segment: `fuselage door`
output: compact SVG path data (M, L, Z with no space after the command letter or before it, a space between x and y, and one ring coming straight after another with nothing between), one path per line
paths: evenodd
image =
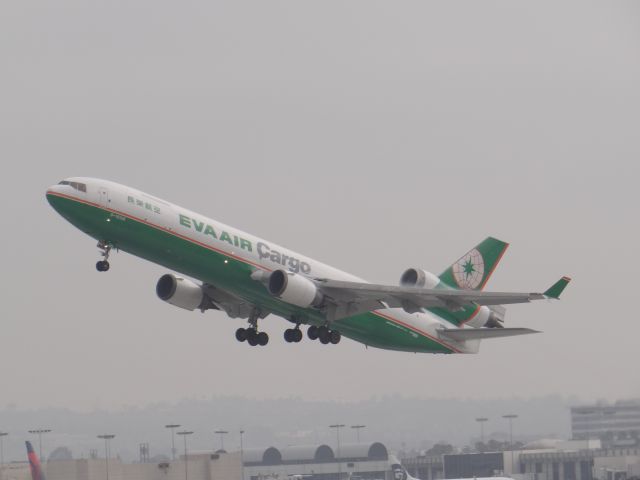
M99 192L99 203L100 205L105 207L109 207L109 202L110 202L108 189L104 187L99 187L98 194Z

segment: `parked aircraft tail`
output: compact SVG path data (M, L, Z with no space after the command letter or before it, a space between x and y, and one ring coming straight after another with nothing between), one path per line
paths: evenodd
M460 258L439 276L441 281L451 287L456 289L471 290L482 290L498 264L506 250L509 244L492 237L488 237Z
M46 480L38 456L35 452L30 442L26 441L26 445L29 463L30 465L32 480Z
M389 459L391 463L391 470L392 476L390 477L394 480L419 480L411 476L400 462L394 455L390 455Z

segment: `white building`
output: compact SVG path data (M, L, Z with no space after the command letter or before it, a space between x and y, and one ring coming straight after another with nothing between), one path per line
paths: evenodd
M244 461L244 480L284 479L301 478L308 480L354 480L358 479L367 480L385 480L392 479L392 464L400 463L391 455L381 442L360 444L349 444L341 445L339 451L326 444L319 445L293 446L281 448L270 447L266 448L245 450L243 455Z

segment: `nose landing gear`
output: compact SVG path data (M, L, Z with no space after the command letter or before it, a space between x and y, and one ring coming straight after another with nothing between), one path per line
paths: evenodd
M97 247L101 250L101 254L104 260L101 260L96 263L96 267L97 271L101 272L105 272L109 270L110 266L108 260L110 252L113 247L106 241L102 240L98 242Z

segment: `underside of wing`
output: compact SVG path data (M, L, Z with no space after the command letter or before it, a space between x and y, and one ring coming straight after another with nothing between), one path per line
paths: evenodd
M466 328L464 329L445 329L440 331L440 335L457 341L474 340L479 340L529 334L541 332L526 328Z
M471 305L499 305L519 303L527 303L531 301L546 298L543 293L503 292L484 292L469 290L429 289L401 286L379 285L365 283L328 280L318 280L318 285L323 292L335 299L347 302L357 302L366 300L383 302L390 307L403 307L409 304L423 308L440 307L455 310Z

